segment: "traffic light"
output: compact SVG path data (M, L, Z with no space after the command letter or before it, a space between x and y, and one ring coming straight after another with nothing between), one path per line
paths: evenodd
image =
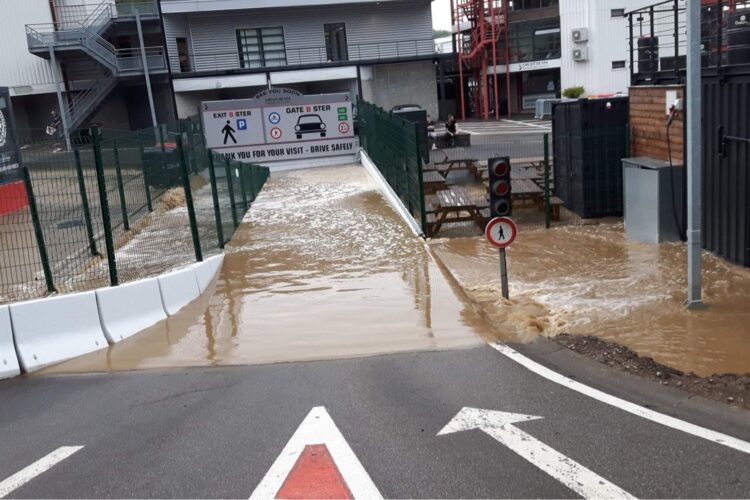
M488 160L489 175L490 214L491 218L500 217L507 217L512 215L512 205L511 168L510 157L501 157L499 158L493 158Z

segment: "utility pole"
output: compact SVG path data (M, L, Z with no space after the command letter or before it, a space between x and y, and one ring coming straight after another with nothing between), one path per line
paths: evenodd
M687 182L688 208L687 220L688 258L688 293L686 303L688 309L702 308L701 259L702 239L701 222L701 198L702 176L701 168L702 156L702 114L701 105L702 77L701 62L701 2L694 0L686 2L687 16L687 80L686 84L687 96Z
M140 47L140 52L144 74L148 99L150 108L153 128L156 129L158 125L155 109L153 96L146 52L144 44L144 40L140 15L140 11L136 11L136 23ZM164 58L168 57L165 51Z

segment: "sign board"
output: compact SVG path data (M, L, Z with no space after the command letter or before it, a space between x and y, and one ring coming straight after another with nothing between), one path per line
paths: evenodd
M14 120L9 92L8 88L0 87L0 184L2 184L20 179L20 172L18 164L18 147L14 127Z
M248 99L203 102L201 106L206 144L219 155L235 160L253 162L264 162L349 154L354 152L353 108L349 94L302 95L297 92L284 89L270 89Z
M504 249L510 246L516 239L518 232L517 226L513 220L507 217L498 217L491 220L487 225L485 231L485 235L488 241L493 245L499 248Z

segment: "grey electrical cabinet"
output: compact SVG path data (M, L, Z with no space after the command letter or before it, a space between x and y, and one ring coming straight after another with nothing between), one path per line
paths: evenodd
M644 157L623 159L624 203L625 227L627 239L651 243L659 243L667 241L677 241L681 239L681 228L684 229L684 168L680 166L671 167L667 162Z

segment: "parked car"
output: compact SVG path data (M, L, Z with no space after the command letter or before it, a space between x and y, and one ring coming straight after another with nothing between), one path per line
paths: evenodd
M391 113L395 113L415 111L419 111L423 109L421 106L414 104L402 104L391 107Z
M318 114L306 114L300 116L296 125L295 126L296 135L297 139L302 139L303 134L315 133L319 133L321 138L326 136L326 125Z

